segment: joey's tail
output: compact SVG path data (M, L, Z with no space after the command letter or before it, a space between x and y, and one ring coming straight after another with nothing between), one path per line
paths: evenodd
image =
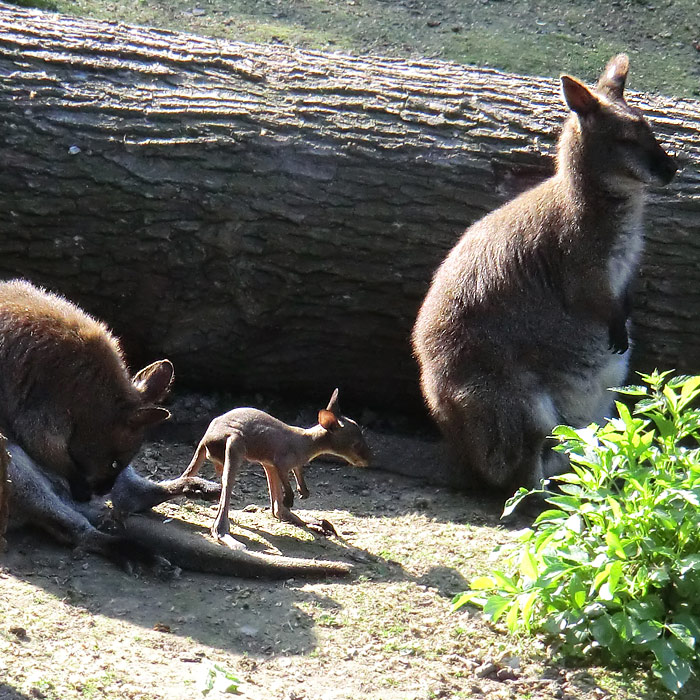
M353 567L349 563L318 560L300 559L260 554L244 550L233 550L210 541L182 521L172 520L165 522L155 514L128 516L124 522L124 535L147 546L174 565L187 570L248 578L283 579L294 577L317 578L348 575Z

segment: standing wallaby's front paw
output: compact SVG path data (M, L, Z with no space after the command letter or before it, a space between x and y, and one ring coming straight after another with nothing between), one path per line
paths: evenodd
M616 354L624 354L629 348L629 338L625 321L621 320L614 320L609 327L609 336L608 345L610 350Z

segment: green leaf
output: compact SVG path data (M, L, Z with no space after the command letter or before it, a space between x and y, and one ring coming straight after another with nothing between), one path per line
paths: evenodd
M658 661L659 665L664 667L671 666L678 658L678 657L671 643L666 639L659 639L650 643L649 647Z
M504 509L500 518L508 517L526 497L535 492L524 488L520 487L513 496L506 501Z
M610 391L621 394L625 395L642 396L648 396L648 390L645 386L639 385L629 385L631 386L615 387L610 387Z
M642 645L646 645L654 640L658 639L661 635L663 630L663 626L660 622L644 620L638 624L638 625L632 640L635 644Z
M677 694L683 687L690 677L692 670L690 662L685 659L676 657L673 661L667 665L659 664L654 667L654 673L658 676L665 687L670 691Z
M514 602L512 598L508 598L496 595L489 597L483 608L484 612L493 622L497 622L502 615Z
M695 377L690 377L683 383L678 404L679 409L683 409L688 404L694 400L700 393L700 376L693 376Z
M533 581L537 579L539 574L537 561L530 550L527 548L524 549L521 557L519 569L522 576Z
M627 559L627 556L623 548L619 538L614 531L611 530L605 533L605 541L606 543L620 559Z
M475 577L469 584L470 588L474 591L493 589L497 587L496 581L492 577L488 576Z
M599 643L601 647L606 648L612 645L614 640L618 637L617 632L613 626L608 615L605 614L600 617L592 621L590 626L593 637Z
M695 650L695 639L686 626L681 624L668 624L667 628L674 636L677 639L691 650Z

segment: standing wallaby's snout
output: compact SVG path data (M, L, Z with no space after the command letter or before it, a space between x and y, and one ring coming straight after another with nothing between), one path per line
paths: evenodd
M607 388L624 382L628 363L630 290L642 249L642 220L645 186L670 183L677 169L675 162L660 146L640 111L626 103L623 94L628 71L627 55L613 57L593 89L567 75L561 78L563 97L572 113L559 138L556 175L483 218L468 229L437 271L419 313L413 333L414 350L420 366L421 386L426 402L453 451L456 465L455 482L509 491L518 485L536 486L541 478L566 468L566 460L549 449L546 438L559 422L579 426L602 420L609 413L613 397Z
M289 474L293 473L301 498L310 496L303 474L303 466L320 455L332 455L342 458L359 468L368 466L371 454L357 423L341 414L338 403L338 390L336 388L326 409L319 410L317 425L307 429L289 425L255 408L236 408L214 419L207 429L182 477L191 477L197 474L205 459L209 458L222 478L222 491L219 506L211 532L214 537L234 548L242 546L230 537L229 504L236 475L244 461L258 462L263 466L267 479L273 515L279 519L303 527L308 527L324 534L335 533L333 526L327 521L306 523L290 510L294 500Z

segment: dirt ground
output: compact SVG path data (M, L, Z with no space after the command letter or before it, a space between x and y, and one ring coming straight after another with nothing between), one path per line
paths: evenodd
M271 519L263 470L251 464L241 475L232 504L233 532L259 548L288 555L348 561L355 565L350 577L335 580L266 582L185 572L172 582L130 576L94 555L79 557L28 532L9 536L9 550L0 561L0 698L177 700L228 697L226 674L239 680L239 697L261 700L421 700L447 698L598 700L665 697L642 672L566 667L540 639L514 639L488 625L474 609L451 613L450 602L472 576L488 571L490 550L514 535L499 525L499 507L491 502L387 472L316 461L307 471L311 497L294 505L300 516L330 519L340 536L324 538ZM192 441L148 443L136 465L141 472L159 478L179 473L191 456ZM160 507L163 515L202 525L210 524L214 507L200 502L180 502ZM388 446L401 459L412 460L416 439L372 433L369 439L379 452Z

